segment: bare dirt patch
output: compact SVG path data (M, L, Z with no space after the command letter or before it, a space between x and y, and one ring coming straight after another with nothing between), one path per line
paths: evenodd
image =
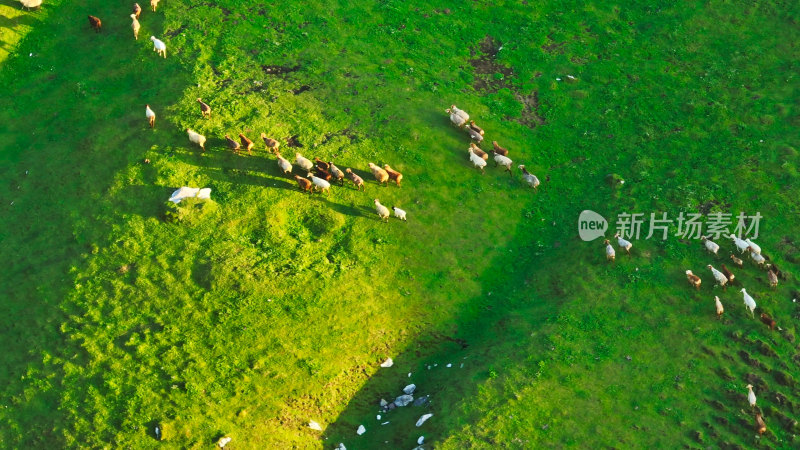
M496 92L501 89L508 89L512 91L516 100L523 104L522 116L512 119L525 126L532 128L546 124L546 120L540 111L540 103L537 90L530 93L523 93L511 82L515 76L513 70L497 61L497 56L502 47L502 43L488 35L479 43L478 49L471 51L473 58L469 60L474 70L475 76L473 87L479 91L491 93Z

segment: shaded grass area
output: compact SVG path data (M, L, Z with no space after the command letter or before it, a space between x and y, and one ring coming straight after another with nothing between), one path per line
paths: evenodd
M602 5L438 4L385 1L363 6L332 2L262 6L175 1L142 18L142 36L165 35L170 58L157 59L146 41L133 42L123 7L90 2L108 31L98 36L74 26L85 21L86 6L66 4L19 47L42 49L40 58L10 58L0 76L18 95L0 102L3 194L3 254L12 264L0 279L7 288L3 365L2 441L39 446L155 446L155 424L172 447L205 446L228 434L241 447L332 445L343 440L349 447L413 446L419 433L444 447L563 445L653 446L676 442L754 444L742 386L755 375L763 381L765 415L772 430L762 443L790 446L795 402L791 345L797 221L796 82L795 18L789 8L710 5L700 11L642 5L623 9ZM686 290L683 270L709 263L698 242L636 243L635 257L606 266L600 245L578 243L573 222L586 207L611 217L622 211L693 211L710 203L710 211L759 211L766 217L759 242L790 277L773 293L755 268L742 271L743 282L788 334L772 334L744 314L732 289L721 296L729 312L723 324L713 320L713 295L708 276L700 294ZM367 194L340 187L328 197L307 197L278 172L273 158L260 149L252 156L233 156L220 137L243 132L255 140L262 130L281 141L285 157L297 151L355 169L369 181ZM481 177L465 160L467 138L451 126L443 110L455 102L534 173L552 178L537 195L496 169ZM164 199L181 184L212 188L214 203L174 224L164 220ZM397 411L384 428L374 423L378 398L398 396L408 374L432 400L427 407ZM390 164L407 175L403 189L378 187L364 170L369 161ZM409 223L380 224L370 203L374 197L409 210ZM186 126L209 136L206 155L187 144ZM147 102L160 114L155 131L147 130L142 111ZM602 183L607 172L626 178L625 189L612 190ZM197 96L213 104L213 119L199 118ZM420 430L412 426L423 409L436 415ZM312 419L331 427L320 437L305 425ZM396 368L376 370L386 356L396 357ZM356 439L355 428L363 422L369 431ZM32 131L29 117L43 118Z

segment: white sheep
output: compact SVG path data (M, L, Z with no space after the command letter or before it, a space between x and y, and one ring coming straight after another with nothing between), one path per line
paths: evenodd
M390 213L389 209L381 204L378 199L374 199L374 203L376 208L376 211L379 216L381 220L388 222L389 217Z
M755 394L753 390L753 386L749 383L746 387L748 390L748 401L751 407L755 407L756 405L757 399Z
M318 188L324 193L329 192L330 188L330 183L322 178L319 178L310 173L309 172L308 177L312 180L315 189Z
M205 136L201 135L190 129L186 129L189 138L191 142L196 144L201 147L202 150L205 151L204 145L206 141L206 140Z
M625 249L628 254L630 255L630 250L632 247L632 243L624 239L619 235L621 234L617 232L614 237L618 240L618 244L621 248Z
M701 236L701 240L704 244L706 249L710 252L716 255L719 249L719 245L708 239L704 236Z
M723 273L714 268L712 265L707 265L707 269L708 267L712 272L712 273L718 284L724 288L725 287L728 280Z
M407 212L395 206L390 207L393 211L395 216L399 218L401 220L405 221L407 220L406 216Z
M146 117L148 121L150 128L154 128L154 127L156 116L154 112L150 107L149 105L146 105Z
M724 313L724 309L722 304L718 296L715 296L715 301L716 311L718 318Z
M609 240L605 240L604 243L606 245L605 250L606 256L608 261L614 261L615 259L615 251L611 244L610 244Z
M524 181L531 187L536 191L538 191L538 187L540 184L540 180L535 175L528 172L524 165L519 165L518 167L522 172Z
M762 252L761 247L756 244L753 242L752 242L749 238L744 241L753 249L751 250L760 255Z
M288 174L292 172L292 164L287 160L280 155L280 153L276 152L278 166L284 174Z
M503 166L509 174L513 176L511 172L511 168L513 161L509 158L493 151L493 157L495 162L495 166Z
M751 312L751 316L754 317L753 312L754 310L757 306L755 301L746 291L744 288L740 290L743 294L743 299L745 304L747 308Z
M459 109L454 105L445 111L450 114L450 119L452 123L459 127L461 127L469 121L469 115L464 111Z
M474 167L479 169L483 175L484 171L485 173L484 168L486 165L488 163L479 156L470 148L468 151L471 163L473 163Z
M744 252L747 249L748 245L746 241L742 240L733 234L731 234L730 237L734 242L736 247L739 249L740 253Z
M295 161L300 167L308 172L310 172L314 165L310 160L304 157L299 153L296 153L296 159Z
M140 24L138 20L137 19L136 14L131 14L130 16L132 19L132 27L135 39L138 40L138 33L140 29Z
M753 246L748 246L748 250L751 258L755 262L760 266L763 266L766 260L765 259L761 254L756 252L752 247Z
M165 58L166 58L166 44L162 41L151 35L150 39L154 44L154 49L157 53Z

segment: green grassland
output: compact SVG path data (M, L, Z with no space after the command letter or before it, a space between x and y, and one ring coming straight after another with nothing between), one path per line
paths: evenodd
M0 305L0 444L6 448L208 448L223 435L234 438L227 448L399 448L412 448L423 434L426 448L662 447L796 448L800 407L797 335L800 213L798 52L800 8L793 2L670 4L662 2L425 2L413 0L274 2L163 0L157 13L143 11L139 41L132 40L128 3L53 1L37 12L3 17L0 110ZM786 276L771 290L765 272L747 260L732 289L715 288L706 264L727 262L733 244L723 239L719 258L708 255L698 240L635 240L633 255L608 264L600 241L580 242L576 221L585 208L612 219L621 212L761 212L759 244ZM222 138L241 132L255 140L262 131L279 139L288 158L296 151L351 167L367 180L366 193L335 185L329 195L301 193L259 143L253 155L233 155ZM545 181L538 194L490 164L483 176L466 159L468 136L451 125L444 109L454 103L465 110L520 163ZM412 381L430 402L381 413L377 402L397 396ZM165 206L171 191L182 185L212 188L212 202ZM367 162L388 163L405 174L403 187L378 187L367 170ZM782 330L771 331L745 310L739 290L743 285ZM744 385L754 384L769 432L757 438ZM371 199L408 210L409 222L380 223ZM204 155L186 139L185 127L209 137ZM156 57L148 36L166 41L168 59ZM146 102L159 114L155 129L149 130L143 113ZM86 22L87 13L103 18L104 31L95 35ZM687 286L686 268L704 278L699 292ZM211 120L200 118L197 96L215 108ZM721 321L714 316L714 294L727 308ZM613 172L627 181L613 188L604 181ZM429 411L435 415L418 429L413 422ZM320 422L324 432L308 429L308 420ZM11 0L0 2L2 12L18 6ZM389 356L396 362L390 369L378 365Z

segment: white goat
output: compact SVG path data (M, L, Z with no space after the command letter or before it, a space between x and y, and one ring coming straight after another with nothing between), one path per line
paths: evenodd
M401 220L406 221L406 211L403 210L395 206L392 206L391 210L392 209L396 217L397 217Z
M280 155L280 153L276 152L277 160L278 165L284 174L288 174L292 172L292 167L291 163Z
M615 259L615 251L611 244L610 244L609 240L605 240L604 243L606 245L605 252L608 261L614 261Z
M312 181L314 185L315 189L318 188L324 193L330 191L330 183L322 178L319 178L310 173L309 172L308 176Z
M751 250L760 255L762 252L761 247L756 244L753 242L752 242L749 238L744 241L753 249Z
M484 171L484 167L486 166L487 162L479 156L470 148L468 151L470 159L474 166L480 170L483 175Z
M721 272L716 269L711 265L707 265L707 267L711 270L714 277L718 284L724 288L725 288L726 284L728 281L727 277Z
M760 266L763 266L765 262L765 258L759 253L756 252L752 247L753 246L748 246L748 250L751 258L755 262Z
M753 390L753 386L749 383L746 387L748 390L748 401L751 407L755 407L757 400L756 396Z
M138 35L140 28L140 24L138 20L137 19L136 14L131 14L130 16L132 20L132 27L135 39L138 40Z
M708 239L704 236L701 236L701 240L704 244L706 249L710 252L716 255L719 249L719 245Z
M388 222L389 216L390 216L390 212L388 208L381 204L378 199L374 199L374 203L376 208L376 211L379 216L381 220Z
M743 294L743 299L745 304L747 308L751 312L751 316L754 317L753 312L754 310L757 306L755 301L746 291L744 288L740 290Z
M166 58L166 44L162 41L153 36L149 37L154 44L154 49L157 53L165 58Z
M205 151L204 145L206 141L206 140L205 136L201 135L190 129L186 129L189 139L191 142L196 144L201 147L202 150Z
M618 240L618 244L621 248L625 249L628 254L630 254L630 250L632 247L632 243L624 239L620 236L620 233L616 233L614 237Z
M531 187L536 191L538 191L538 187L540 184L540 180L535 175L528 172L524 165L519 165L518 167L522 172L524 181Z
M154 128L156 116L154 112L149 106L150 105L146 105L146 117L151 128Z
M452 123L459 127L461 127L469 121L469 115L464 111L459 109L454 105L445 111L450 114L450 119Z
M509 174L513 176L512 171L511 173L511 168L513 161L509 158L493 151L493 157L495 162L495 166L503 166Z
M747 242L739 238L733 234L731 234L730 237L733 241L738 249L739 249L740 253L744 252L747 248L748 246Z
M304 157L299 153L296 153L296 161L295 161L300 167L308 172L310 172L314 165L310 160Z

